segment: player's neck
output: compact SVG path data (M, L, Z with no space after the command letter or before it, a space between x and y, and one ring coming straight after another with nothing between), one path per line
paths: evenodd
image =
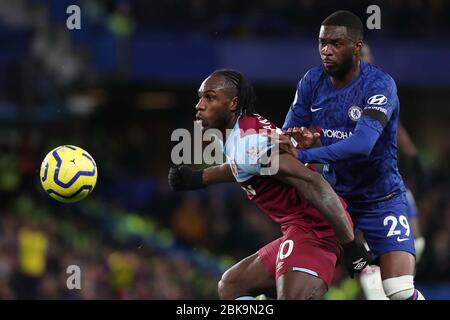
M341 77L335 77L331 76L331 81L333 85L336 89L341 89L351 82L354 79L359 75L360 69L360 62L358 59L358 62L352 66L352 67L346 74Z
M223 136L225 141L223 141L225 144L228 138L228 134L231 130L229 129L233 129L239 117L240 116L236 115L232 117L231 118L228 123L228 124L225 129L221 130L222 132L222 138Z

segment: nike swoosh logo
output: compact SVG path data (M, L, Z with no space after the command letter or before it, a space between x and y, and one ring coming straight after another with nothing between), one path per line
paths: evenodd
M314 109L311 107L310 111L311 109L311 112L315 112L320 110L324 108L320 108Z
M408 240L409 240L409 238L405 238L401 239L402 238L397 238L398 243L399 242L402 242Z

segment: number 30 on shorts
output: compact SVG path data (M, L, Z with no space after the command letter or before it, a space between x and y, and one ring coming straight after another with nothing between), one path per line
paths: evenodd
M408 219L403 215L398 216L400 217L393 216L395 215L391 215L386 217L383 221L383 225L386 226L390 225L389 232L388 230L387 237L396 236L400 236L402 235L402 231L396 228L399 223L404 229L405 230L404 235L405 237L409 237L410 233L410 227L408 221ZM403 241L399 237L399 241Z
M286 240L280 245L279 250L279 259L281 260L288 257L292 252L293 251L294 243L292 240Z

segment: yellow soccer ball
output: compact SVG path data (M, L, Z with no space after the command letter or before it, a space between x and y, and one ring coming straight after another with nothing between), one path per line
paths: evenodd
M97 178L97 167L95 161L86 151L79 147L71 145L64 145L54 149L47 154L42 163L40 171L40 181L45 191L53 198L61 202L70 203L80 201L92 192L96 184Z

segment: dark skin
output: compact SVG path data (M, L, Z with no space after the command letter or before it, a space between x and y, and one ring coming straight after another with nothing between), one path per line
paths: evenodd
M326 285L322 279L305 273L288 270L274 282L272 278L260 260L258 254L253 254L238 263L225 272L219 284L219 294L222 299L234 299L240 296L253 294L257 292L265 292L275 287L278 299L319 299L327 290ZM282 154L275 152L271 157L272 161L278 156L279 170L273 177L289 185L293 186L328 219L342 244L354 240L353 230L338 197L321 175L306 168L298 161L286 153ZM199 89L199 100L196 106L197 113L196 118L202 121L203 130L214 128L219 129L225 137L226 129L231 129L234 125L237 118L238 101L232 88L228 86L224 77L220 75L212 75L203 82ZM236 181L228 164L207 168L203 174L203 183L207 184Z
M363 42L355 38L355 35L344 26L321 26L319 36L319 52L325 70L330 77L332 83L336 89L340 89L344 87L359 75L360 68L359 63L363 46Z
M218 285L218 292L221 299L226 300L232 300L242 296L253 295L257 295L263 293L271 297L275 296L280 300L284 299L291 300L316 300L321 298L326 293L327 288L324 282L319 278L309 275L305 273L288 270L275 282L271 275L267 271L258 254L255 253L237 263L224 273Z
M203 130L205 130L213 128L221 130L223 136L225 136L225 130L233 127L236 118L237 108L237 98L235 90L229 86L223 77L221 76L212 75L203 81L198 91L199 100L195 108L197 110L196 117L196 121L200 120L202 123Z

